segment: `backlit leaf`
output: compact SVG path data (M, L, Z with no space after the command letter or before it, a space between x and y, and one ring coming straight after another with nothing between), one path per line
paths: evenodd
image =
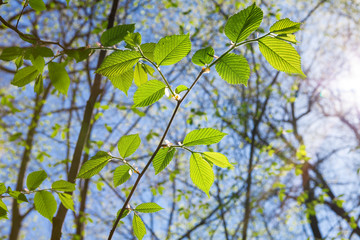
M140 240L142 240L145 234L146 234L146 230L145 226L143 222L139 216L135 214L132 223L135 236Z
M28 0L29 4L31 7L32 8L37 11L41 11L46 10L46 6L44 2L42 1L44 0L29 0L29 2Z
M195 53L192 58L192 62L197 65L202 66L206 65L211 63L214 57L213 58L215 51L214 53L214 49L211 47L206 47L208 48L201 49L195 52Z
M130 69L125 72L121 74L116 76L108 77L108 78L116 88L120 89L122 91L127 95L129 88L131 87L134 76L134 72L133 69Z
M67 95L68 90L70 85L70 79L68 74L65 68L66 64L67 63L62 63L50 62L48 65L49 73L49 77L52 83L56 90L65 95Z
M54 197L50 192L44 191L40 191L36 193L34 198L34 202L36 210L43 216L48 219L49 219L50 222L52 222L53 217L57 209L57 205L56 201Z
M113 182L115 187L116 187L126 182L131 176L131 168L127 165L122 165L118 167L117 167L114 172Z
M156 45L156 43L144 43L146 44L141 44L140 48L141 48L142 51L146 58L147 58L152 61L154 61L154 52Z
M294 22L287 18L286 18L278 21L270 27L270 32L280 35L281 34L289 34L294 33L300 30L300 23Z
M163 208L158 205L158 204L150 202L151 203L143 203L139 205L135 208L136 211L144 213L150 213L157 212L163 209Z
M136 151L139 146L141 142L141 140L138 134L134 134L130 135L126 135L121 137L118 144L118 149L121 156L121 157L125 158L131 155Z
M64 206L66 208L71 210L75 212L74 206L74 202L72 198L72 195L65 193L58 193L59 198L61 202Z
M140 63L137 63L135 67L134 76L134 81L137 86L139 86L147 82L148 78L147 74L145 70L141 65Z
M26 181L27 188L31 191L34 190L39 187L42 182L47 178L47 175L45 171L43 170L39 171L36 171L29 174Z
M101 171L107 164L112 157L107 153L102 151L98 151L100 152L97 152L95 156L94 156L89 160L87 161L82 165L77 177L77 178L81 178L86 179L90 178Z
M229 53L222 57L216 64L215 68L221 78L231 84L244 84L246 87L250 74L250 68L248 63L245 57L237 55L238 54Z
M150 80L140 86L137 90L134 95L134 107L143 107L148 106L156 102L162 98L165 93L165 91L166 85L160 81L156 80Z
M263 18L263 14L262 10L254 4L250 6L229 18L225 26L225 35L234 43L238 43L246 39L253 32L259 27L261 23Z
M176 150L174 149L176 148L161 148L157 153L152 162L153 166L155 170L155 174L157 174L161 172L171 161L172 160Z
M193 182L197 187L203 191L210 197L209 192L210 189L214 181L214 174L212 168L209 163L202 158L200 154L196 153L191 154L190 163L190 176Z
M28 66L21 69L15 73L13 81L12 80L11 84L19 87L22 87L33 81L38 76L39 72L36 67L32 66Z
M217 143L227 134L212 128L201 128L203 129L194 130L187 134L183 142L184 146L208 145L212 144Z
M187 35L174 35L165 37L159 40L159 41L156 45L154 52L154 57L155 61L159 66L162 65L171 65L178 62L182 59L190 52L191 48L191 44L188 33Z
M0 56L0 60L6 61L10 61L13 60L22 55L23 51L23 49L19 47L8 47L3 49Z
M122 41L126 35L130 32L131 33L133 33L135 29L135 24L126 24L122 25L119 25L111 28L105 31L101 36L100 40L103 46L111 46L116 44Z
M52 185L52 189L55 190L59 191L70 192L75 191L75 184L64 180L57 180L59 181L55 181Z
M229 163L229 162L226 156L220 153L216 152L203 152L202 154L205 159L211 162L220 167L224 168L228 167L233 168L233 165Z

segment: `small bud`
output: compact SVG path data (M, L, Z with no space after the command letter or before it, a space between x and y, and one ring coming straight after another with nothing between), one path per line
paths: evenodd
M175 94L175 96L173 98L178 101L181 100L181 96L179 94Z
M102 47L101 43L97 42L96 41L96 45L99 47Z
M178 142L179 147L180 146L182 146L184 145L180 142Z
M170 93L169 88L165 88L165 94L168 98L170 95Z
M170 147L173 145L170 141L166 140L165 139L165 142L169 148Z
M204 73L209 73L210 72L210 68L206 67L207 68L203 67L203 69L202 69Z
M24 188L24 192L28 194L31 192L26 188Z

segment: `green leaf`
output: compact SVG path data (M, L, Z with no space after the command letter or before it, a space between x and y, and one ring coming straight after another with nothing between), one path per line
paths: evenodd
M206 47L208 48L201 49L195 52L195 53L192 58L192 62L197 65L202 66L206 65L211 63L214 57L213 57L215 53L213 48L211 47Z
M134 107L143 107L148 106L156 102L162 98L165 93L165 91L166 85L160 81L156 80L150 80L145 83L138 88L134 95Z
M34 80L36 80L35 79L39 73L39 72L36 67L32 66L28 66L21 69L15 73L13 81L12 80L11 84L20 87L22 87L28 84Z
M68 74L65 68L66 64L67 63L60 63L50 62L48 65L49 73L49 77L56 90L65 95L67 95L68 90L70 85L70 79Z
M15 59L23 54L23 49L19 47L8 47L3 49L0 56L0 60L7 61L11 61Z
M4 194L6 191L6 187L4 183L0 183L0 195Z
M297 43L296 36L292 34L280 34L282 35L277 35L275 38L282 40L287 41L291 43L295 44Z
M34 190L39 187L42 182L47 178L47 175L45 171L43 170L39 171L36 171L29 174L26 181L27 188L31 191Z
M154 77L153 75L155 71L152 67L146 64L143 63L141 64L145 71L146 72L151 76Z
M75 212L74 206L74 202L72 198L72 195L65 193L58 193L58 197L59 195L60 200L64 206L66 208L71 210Z
M140 46L141 42L141 37L140 33L130 33L124 37L124 41L129 45L133 47L135 47Z
M131 211L132 210L126 209L125 209L121 217L119 218L121 219L127 216L127 214L128 216ZM120 214L121 210L120 208L117 213L117 216Z
M122 25L119 25L111 28L105 31L101 36L100 40L103 46L111 46L116 44L122 41L126 35L130 32L130 33L134 32L135 28L135 24L126 24Z
M82 48L72 49L66 49L64 52L70 57L75 59L77 61L75 62L80 62L88 58L93 52L93 50L85 47L80 47Z
M39 39L35 36L31 34L22 34L24 35L19 35L19 37L23 40L32 44L36 44Z
M139 205L135 208L136 211L144 213L150 213L157 212L163 209L163 208L158 205L158 204L150 202L151 203L143 203Z
M69 181L61 180L57 180L59 181L55 181L52 185L52 189L58 191L71 192L75 191L75 188L76 184L68 182Z
M200 154L196 153L191 154L190 163L190 176L193 182L197 187L203 191L210 197L209 192L210 189L214 181L214 174L212 168L209 163L202 158Z
M131 168L127 165L122 165L118 167L117 167L114 172L114 179L113 177L114 186L116 187L124 183L130 178L132 173Z
M84 163L81 168L78 174L77 178L81 178L86 179L90 178L101 171L107 164L112 157L112 156L105 152L101 151L97 152L95 156L94 156L89 160Z
M34 67L36 67L39 73L42 73L45 66L45 61L43 57L39 56L37 58L33 58L31 61Z
M96 70L96 73L98 73L108 77L117 76L127 71L133 67L138 61L140 59L141 55L140 53L135 51L126 50L124 51L118 51L114 52L105 58L103 62L100 67Z
M22 66L24 61L23 62L24 58L21 54L21 56L17 57L14 62L16 66L17 70Z
M115 87L122 91L127 95L129 88L131 87L134 76L134 72L133 69L130 69L125 72L117 76L108 77L108 78L112 83Z
M118 149L121 156L121 157L125 158L131 155L136 151L139 146L141 142L141 140L138 134L134 134L130 135L126 135L121 137L118 144Z
M35 59L40 56L43 57L53 57L54 55L53 51L50 48L37 46L36 47L32 47L26 48L24 55L24 58L29 60L34 59Z
M301 64L300 57L294 47L287 43L281 40L270 37L266 37L259 40L259 48L261 52L267 61L276 69L283 72L290 73L299 74L306 77L304 73L302 72L301 68Z
M135 67L134 76L134 81L137 86L139 86L147 82L148 80L147 72L145 70L141 65L140 63L137 63Z
M184 146L185 146L208 145L220 142L223 137L227 134L212 128L201 128L203 129L194 130L187 134L183 142Z
M8 219L7 214L8 210L7 207L0 198L0 219Z
M233 165L229 163L229 162L226 156L220 153L216 152L203 152L202 154L205 159L220 167L225 168L229 167L232 168L233 168Z
M41 11L46 10L46 6L44 2L42 1L44 0L29 0L29 4L31 7L32 8L37 11Z
M157 153L152 162L153 166L155 170L155 175L156 175L166 168L166 167L171 161L172 160L175 153L175 148L161 148Z
M146 229L144 224L140 217L139 216L135 214L133 220L132 225L133 223L133 228L135 236L140 240L143 238L146 233Z
M174 35L165 37L159 40L159 41L156 45L154 52L154 57L155 61L159 66L162 65L171 65L176 63L183 59L190 51L191 49L191 43L189 38L189 34L185 35Z
M259 27L261 23L263 18L263 14L262 10L254 4L250 6L229 18L225 26L225 35L234 43L238 43L244 40L254 31Z
M18 191L12 191L10 187L8 187L8 194L12 197L17 200L17 204L18 202L19 204L24 202L28 202L28 201L25 195L22 193Z
M34 92L36 92L38 94L42 93L44 89L43 86L43 76L40 74L37 78L35 82L34 88Z
M180 85L176 87L175 92L176 93L178 94L184 91L187 91L188 89L188 87L184 85Z
M144 43L146 44L141 44L140 47L142 51L146 58L147 58L152 61L154 61L154 52L156 45L156 43Z
M286 18L278 21L270 27L270 32L280 35L281 34L289 34L294 33L300 30L300 23L294 22L287 18Z
M36 210L43 216L48 219L49 219L50 222L52 222L53 217L57 209L57 205L56 201L54 197L50 192L44 191L40 191L36 193L34 198L34 202Z
M238 54L229 53L222 57L216 64L215 68L221 78L231 84L243 84L247 87L247 83L250 76L250 68L248 63L245 57L237 55Z

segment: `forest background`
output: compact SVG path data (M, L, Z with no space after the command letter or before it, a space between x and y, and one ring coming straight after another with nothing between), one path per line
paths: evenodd
M215 181L210 191L210 197L194 186L189 176L189 153L178 150L169 166L155 177L153 168L144 176L132 200L132 204L155 202L165 209L155 213L140 215L146 226L146 239L360 239L360 163L359 158L360 136L360 29L360 4L357 0L255 1L208 0L196 1L135 1L125 0L117 3L114 25L134 23L144 42L155 42L167 35L190 33L193 51L177 65L162 68L172 86L183 84L189 86L201 68L192 64L191 59L196 50L212 45L217 55L227 50L231 43L223 33L226 19L255 2L264 12L263 24L251 37L260 35L279 19L288 18L295 22L301 22L301 30L296 33L297 43L296 48L302 58L302 68L307 78L275 71L263 58L255 44L236 50L247 58L252 73L247 86L225 84L213 70L199 81L175 119L166 139L175 144L193 129L214 127L228 134L220 143L199 149L224 153L235 168L230 169L214 167ZM67 178L80 130L86 116L86 103L93 101L93 110L84 149L79 156L83 163L101 150L117 155L117 144L122 136L138 133L142 143L129 162L140 170L144 168L164 130L175 104L174 99L166 98L146 108L132 108L135 85L129 89L128 96L116 88L105 77L99 80L101 92L94 90L94 73L101 55L96 50L91 56L79 62L71 59L66 69L71 81L67 94L61 94L45 76L41 93L34 92L35 82L20 88L10 84L22 59L0 59L0 169L0 182L14 190L23 191L27 176L32 172L44 169L48 177L40 187L49 189L54 181ZM24 6L24 1L11 0L6 3L1 1L0 16L20 31L40 38L57 42L70 49L86 46L96 47L102 33L108 26L110 13L115 1L45 1L45 10L35 11L33 6ZM135 181L135 176L121 186L113 187L113 171L120 163L112 160L100 173L88 180L78 178L74 195L74 211L68 211L62 231L62 239L106 239L118 212ZM0 198L8 208L7 219L0 219L0 239L8 239L10 234L21 239L50 239L52 223L34 210L34 195L28 195L28 203L16 204L8 197ZM0 26L1 48L32 46L2 22ZM133 216L128 215L115 231L114 239L134 239ZM48 46L55 54L62 49L55 44ZM24 67L30 62L23 60Z

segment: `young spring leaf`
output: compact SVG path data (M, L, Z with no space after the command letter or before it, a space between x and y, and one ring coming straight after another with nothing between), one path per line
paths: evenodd
M124 37L124 40L129 46L134 47L140 46L141 42L141 37L140 33L130 33Z
M53 51L50 48L37 46L35 47L29 47L25 49L24 55L24 59L31 60L31 59L35 59L40 56L43 57L53 57L54 55Z
M297 43L296 36L293 34L279 34L281 35L277 35L275 38L289 42L295 44Z
M165 37L159 40L159 41L156 45L154 52L154 57L155 61L159 66L162 65L171 65L176 63L183 59L190 51L191 49L191 43L189 38L189 34L185 35L174 35Z
M262 10L254 4L250 6L229 18L225 26L225 35L234 43L238 43L244 40L254 31L259 27L261 23L263 18L263 14Z
M4 183L0 183L0 195L5 193L6 191L6 187Z
M114 172L113 182L115 187L116 187L126 182L131 176L131 168L127 165L122 165L118 167L117 167Z
M180 86L176 87L175 92L176 93L178 94L184 91L187 91L188 89L188 87L184 85L178 85Z
M75 59L77 63L82 61L88 58L93 52L93 50L85 47L80 47L82 48L72 49L68 49L64 50L65 54L69 56L70 58L74 58Z
M28 202L28 201L25 195L22 193L18 191L12 191L10 187L8 187L8 194L12 197L17 200L17 204L18 202L19 204L24 202Z
M0 60L7 61L11 61L22 55L23 51L23 49L19 47L8 47L3 49L0 56Z
M49 219L50 222L52 222L52 219L57 209L57 205L56 201L54 197L50 192L44 191L40 191L36 193L34 198L34 202L36 210L43 216L48 219Z
M131 33L133 33L135 29L135 24L126 24L122 25L119 25L111 28L105 31L101 36L100 40L103 46L111 46L116 44L122 41L126 35L130 32Z
M145 83L138 88L134 95L134 107L145 107L150 105L156 102L162 98L165 93L165 91L166 85L160 81L156 80L150 80Z
M27 188L31 191L34 190L39 187L42 182L47 178L47 175L45 171L43 170L39 171L36 171L29 174L26 181Z
M0 198L0 220L3 219L8 219L7 214L8 210L7 207Z
M39 56L35 58L30 59L32 60L31 61L34 67L36 67L39 73L42 73L45 66L45 61L43 57Z
M158 205L158 204L150 202L151 203L143 203L139 205L135 208L136 211L144 213L150 213L157 212L163 209L163 208Z
M141 56L141 54L140 53L135 51L126 50L124 51L118 51L114 52L105 58L103 62L100 66L95 72L108 77L118 76L132 68L139 60Z
M15 73L13 81L12 80L11 84L19 87L22 87L33 81L38 76L39 72L36 67L32 66L28 66L21 69Z
M38 94L42 93L44 89L43 86L43 76L40 74L37 78L35 82L34 88L34 92L36 92Z
M174 149L176 148L161 148L157 153L155 157L154 158L152 163L155 171L155 175L156 175L162 171L171 161L172 160L176 150Z
M71 210L75 212L74 206L74 202L72 198L72 195L65 193L58 193L59 198L61 202L64 206L66 208Z
M65 95L67 95L68 90L70 85L70 79L68 74L65 68L66 64L67 63L60 63L50 62L48 65L49 73L49 77L56 90Z
M209 163L202 158L200 154L196 153L193 153L190 158L190 176L193 182L197 187L203 191L210 197L209 192L210 189L214 181L214 174L212 168Z
M300 30L300 23L294 22L287 18L286 18L278 21L270 27L270 32L280 35L281 34L289 34L294 33Z
M31 7L32 8L37 11L41 11L46 10L46 6L44 2L42 1L44 0L29 0L29 2L28 0L29 4Z
M115 87L122 91L127 95L127 93L132 84L133 79L134 77L134 73L133 69L130 69L125 72L117 76L109 77L108 78L112 83Z
M147 58L151 61L154 61L154 52L156 45L156 43L146 43L144 44L140 44L142 45L140 47L142 51L146 58Z
M89 160L87 161L82 165L77 177L77 178L81 178L86 179L90 178L101 171L107 164L112 157L112 156L105 152L101 151L97 152L95 156L94 156Z
M119 218L121 219L127 216L127 214L128 216L131 211L131 209L125 209L123 212L122 216ZM118 216L120 214L121 210L122 209L119 209L116 215Z
M183 142L184 146L185 146L208 145L218 143L227 134L215 129L209 128L201 128L203 129L194 130L187 134Z
M295 48L288 43L284 41L274 38L270 37L266 37L259 40L259 48L261 52L265 58L275 69L288 73L300 74L304 77L306 77L304 73L302 72L301 68L301 64L300 57Z
M245 57L237 55L238 54L229 53L222 57L216 64L215 68L221 78L231 84L243 84L247 87L247 83L250 76L250 68L248 63Z
M132 221L134 233L136 237L140 240L142 240L144 236L146 233L146 229L144 224L140 217L138 215L134 214L133 223Z
M211 63L214 57L213 57L215 53L213 48L211 47L206 47L208 48L201 49L197 51L196 51L191 60L192 60L193 63L200 66L205 66L203 65L209 64Z
M54 190L58 191L71 192L75 191L75 186L76 184L68 182L69 181L62 180L58 180L53 183L51 188Z
M118 144L118 149L121 156L121 157L125 158L131 155L136 151L139 146L141 142L141 140L138 134L134 134L130 135L126 135L121 137Z
M226 156L220 153L216 152L203 152L202 154L205 159L220 167L224 168L228 167L233 168L233 165L229 163L229 162Z
M134 76L134 81L137 86L140 86L148 81L148 78L147 73L143 67L142 67L140 63L137 63L135 67Z

